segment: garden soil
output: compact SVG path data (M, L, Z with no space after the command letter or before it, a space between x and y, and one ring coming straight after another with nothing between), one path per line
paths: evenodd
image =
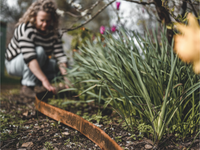
M35 99L28 98L19 94L20 85L1 85L1 99L0 103L1 109L0 108L1 122L1 133L0 149L3 150L72 150L99 150L100 148L94 143L86 137L79 132L42 114L35 109L34 103ZM134 134L130 132L128 128L125 125L124 121L118 121L123 119L113 110L109 106L106 110L101 106L99 106L93 102L87 103L73 103L66 105L61 105L59 102L63 99L69 96L69 93L63 96L58 97L50 95L46 95L46 99L43 99L48 103L53 101L54 105L71 112L83 116L90 118L94 117L96 113L101 115L98 120L98 114L96 119L90 119L90 121L100 128L105 132L119 144L123 149L130 150L141 150L152 149L154 143L149 139L151 139L151 135L148 137L150 138L139 136L141 134L136 130ZM199 138L193 141L194 137L189 137L184 141L178 140L174 135L170 135L164 139L158 147L157 149L164 150L185 150L191 146L191 150L200 150L200 145Z

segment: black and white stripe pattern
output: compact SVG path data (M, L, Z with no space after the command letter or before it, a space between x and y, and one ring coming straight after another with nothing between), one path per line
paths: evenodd
M5 56L8 61L12 60L14 58L19 54L22 52L25 63L29 63L32 59L36 59L37 58L35 50L36 45L37 46L42 46L44 49L47 55L48 56L52 54L53 53L58 63L67 62L67 58L64 52L63 53L62 42L59 33L57 34L59 35L55 35L53 30L45 34L42 34L42 32L37 30L31 23L26 23L19 25L15 30L14 35L9 44L7 48Z

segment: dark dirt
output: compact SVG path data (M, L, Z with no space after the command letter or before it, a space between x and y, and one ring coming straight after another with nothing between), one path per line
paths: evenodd
M34 105L34 99L24 97L24 96L11 92L10 93L11 89L18 89L21 87L17 85L13 86L7 86L3 85L5 86L1 86L1 108L0 113L1 117L8 115L12 116L12 118L1 122L1 125L5 125L6 130L1 130L1 136L0 149L3 150L30 150L45 150L49 149L60 150L96 150L100 149L99 147L86 137L77 131L42 114L36 111ZM119 115L109 107L105 110L104 110L93 102L87 103L77 103L65 105L61 105L62 97L54 97L54 100L52 102L52 94L49 99L45 101L61 108L79 115L85 117L85 119L90 119L90 121L98 126L104 131L120 145L123 149L132 150L140 150L151 149L153 144L151 140L144 137L138 138L139 133L136 131L135 135L137 136L136 139L131 138L131 134L128 130L124 125L124 121L119 121L121 120ZM192 144L192 148L191 149L195 150L199 149L200 145L198 137L193 143L193 138L188 138L184 143L180 141L177 142L176 138L172 134L170 137L166 138L165 142L159 145L158 149L165 150L186 150ZM105 118L99 119L92 119L95 115L93 114L100 114ZM18 126L13 124L18 121ZM65 95L69 96L69 93Z

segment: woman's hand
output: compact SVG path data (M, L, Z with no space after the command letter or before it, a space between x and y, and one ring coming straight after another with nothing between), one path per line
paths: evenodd
M56 94L56 90L55 87L52 86L48 80L47 78L46 80L42 81L43 86L49 91L50 91L54 94Z
M52 93L56 94L56 90L50 83L45 75L42 71L39 65L37 60L36 59L32 59L34 60L30 61L28 65L30 69L34 74L42 83L45 88L49 91L54 92Z
M66 70L67 66L66 63L61 63L60 62L59 67L61 73L64 77L65 84L65 88L69 89L67 88L72 87L73 87L73 86L66 76L67 74Z

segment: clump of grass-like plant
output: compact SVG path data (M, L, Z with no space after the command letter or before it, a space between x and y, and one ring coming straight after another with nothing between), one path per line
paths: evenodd
M76 73L79 77L85 75L87 76L87 80L77 80L77 82L87 83L87 88L81 93L86 93L92 97L96 98L99 102L104 101L105 108L109 103L118 112L132 130L134 133L134 126L143 123L146 125L150 125L154 132L152 137L156 147L162 139L163 135L167 135L169 133L177 133L181 134L183 140L188 134L191 135L197 133L199 121L199 92L200 84L198 76L193 73L191 65L183 63L173 52L173 42L170 46L166 37L166 29L160 33L161 40L158 40L156 32L153 32L153 38L152 40L148 34L143 38L133 32L129 32L121 29L115 36L109 33L105 34L103 42L101 37L96 44L88 41L87 44L80 48L81 53L76 53L76 59L80 65L71 73L71 77Z

